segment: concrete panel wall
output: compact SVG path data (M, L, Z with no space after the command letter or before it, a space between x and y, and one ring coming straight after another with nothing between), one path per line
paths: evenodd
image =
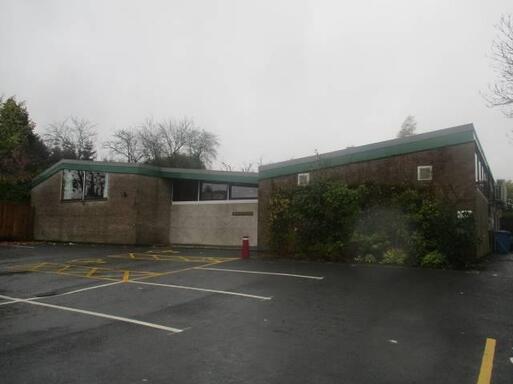
M258 241L257 236L258 214L258 203L253 201L251 202L204 202L181 204L174 203L171 208L170 243L177 244L222 245L237 246L241 244L241 237L247 234L250 238L250 246L256 246Z
M145 176L113 173L108 175L108 199L99 201L61 201L61 182L62 173L59 172L32 189L31 200L35 212L34 223L34 237L38 240L66 241L123 244L135 244L168 243L169 234L170 190L165 180Z

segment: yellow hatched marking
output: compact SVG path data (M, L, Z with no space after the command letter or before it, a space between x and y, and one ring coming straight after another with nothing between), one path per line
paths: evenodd
M175 251L177 250L168 249L170 250L152 250L145 252L148 253L168 253L177 254L181 252L179 251Z
M68 263L71 264L106 264L106 261L101 258L96 258L98 259L74 259L69 261Z
M56 275L64 275L69 276L87 278L83 275L79 275L79 274L65 272L59 273L51 271L36 271L39 273L44 273ZM95 276L88 279L99 280L115 281L117 282L121 280L119 278L115 278L101 277Z
M128 281L132 276L143 277L154 277L161 274L157 272L141 271L119 270L97 267L91 267L79 265L75 265L54 263L45 262L34 265L23 265L9 267L12 271L15 267L17 271L23 271L64 275L98 280L119 281Z
M228 259L230 260L212 262L208 263L198 266L194 266L181 269L177 270L170 271L157 274L158 277L182 272L196 269L197 268L207 267L210 266L228 262L236 259ZM132 281L137 280L141 280L153 277L157 277L155 276L143 276L143 277L132 279Z
M134 253L128 253L130 254L116 255L112 255L107 257L114 258L141 260L169 261L174 261L195 263L216 262L222 262L234 260L238 258L218 257L194 256L180 256L174 255Z
M492 338L487 338L486 341L482 359L480 371L478 379L477 384L490 384L492 376L493 363L494 357L495 352L496 340Z
M64 266L64 267L57 270L57 273L61 273L71 268L73 266L69 265L68 265Z
M91 270L87 273L85 277L89 277L88 278L93 276L96 272L99 269L97 268L91 268Z
M37 264L31 268L30 267L30 271L35 271L33 272L38 271L36 270L47 264L46 262L42 262L42 263Z

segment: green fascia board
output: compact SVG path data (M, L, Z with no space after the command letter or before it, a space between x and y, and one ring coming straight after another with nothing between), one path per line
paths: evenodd
M61 160L34 178L32 185L34 187L47 179L56 173L65 169L111 173L132 174L155 177L175 179L196 180L216 182L226 182L258 185L258 175L254 173L231 172L203 170L172 168L163 168L155 166L143 165L135 165L124 163L112 163L88 161L66 160Z
M303 162L299 158L297 163L289 164L285 164L267 169L259 169L259 179L264 179L312 171L320 169L334 167L354 163L380 159L405 154L417 152L466 143L471 142L475 142L476 137L473 127L471 129L423 139L386 146L344 154L337 156L327 157L324 155L319 155L317 159Z

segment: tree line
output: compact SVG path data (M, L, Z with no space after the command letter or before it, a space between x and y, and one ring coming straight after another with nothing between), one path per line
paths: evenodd
M96 160L98 156L96 127L90 120L74 117L69 117L62 121L50 124L42 135L35 133L35 123L31 120L25 102L17 100L14 96L5 99L0 97L0 200L29 200L31 181L40 172L62 159ZM162 121L148 119L138 126L115 131L111 139L100 145L110 153L110 160L148 164L169 167L205 169L216 159L219 142L216 135L198 127L192 119L184 118L180 120L169 119Z

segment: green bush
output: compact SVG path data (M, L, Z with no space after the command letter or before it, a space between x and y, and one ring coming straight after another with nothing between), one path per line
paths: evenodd
M376 258L380 258L387 249L390 248L390 243L387 238L386 234L382 233L374 233L368 234L357 231L355 231L348 245L344 250L352 255L372 255Z
M295 257L320 258L332 260L352 260L357 259L364 263L365 257L371 255L378 261L384 253L383 263L422 265L424 258L433 251L445 256L447 265L456 268L464 268L473 264L476 259L477 238L474 218L472 214L458 216L454 205L436 195L429 189L416 189L406 185L402 186L365 185L356 188L350 188L339 182L329 181L320 181L304 187L297 187L275 191L271 196L269 208L270 220L271 248L275 253Z
M447 259L443 254L438 251L434 251L430 252L423 257L421 261L421 267L436 268L442 268L446 266L447 266Z
M338 260L342 259L344 246L349 242L359 210L359 196L357 190L351 189L339 182L318 182L302 187L297 187L290 190L281 190L273 195L270 202L270 216L271 246L273 250L283 254Z
M408 255L403 250L395 248L391 248L385 252L381 261L381 264L389 264L404 265L408 259Z

